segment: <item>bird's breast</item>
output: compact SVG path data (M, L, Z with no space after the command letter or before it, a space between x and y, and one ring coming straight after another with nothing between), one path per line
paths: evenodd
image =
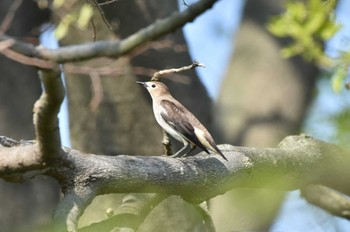
M188 143L186 139L178 132L167 122L164 119L161 115L162 111L161 108L153 107L154 115L158 124L171 136L175 139L185 144L186 143Z

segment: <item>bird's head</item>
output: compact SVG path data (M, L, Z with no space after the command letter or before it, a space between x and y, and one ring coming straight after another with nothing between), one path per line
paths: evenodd
M169 94L169 90L167 86L161 82L157 81L150 81L148 82L136 82L139 84L144 86L148 91L152 97L157 97L163 95Z

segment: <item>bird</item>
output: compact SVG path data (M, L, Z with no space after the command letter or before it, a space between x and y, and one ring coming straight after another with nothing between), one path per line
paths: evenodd
M167 86L163 83L159 81L153 81L143 82L137 81L136 83L144 86L148 91L152 99L153 112L157 122L165 131L168 134L178 141L183 143L183 147L171 157L177 158L178 157L187 157L197 146L210 155L209 150L221 156L223 159L228 160L219 149L208 131L196 117L178 101L172 96Z

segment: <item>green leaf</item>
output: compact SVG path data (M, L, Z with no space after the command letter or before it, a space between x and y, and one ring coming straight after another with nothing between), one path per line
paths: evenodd
M338 93L342 91L343 90L344 82L345 77L346 79L347 73L347 67L343 65L341 66L339 66L336 68L331 80L332 87L333 91L337 92Z
M275 17L271 19L267 26L267 29L274 35L280 37L285 37L289 35L289 32L288 27L285 22L285 20L284 20L279 17Z
M281 53L284 58L289 58L296 55L300 54L302 51L301 47L296 43L293 44L288 46L281 49Z
M321 28L325 22L326 21L326 17L323 12L316 12L312 14L312 17L308 17L308 19L305 24L305 30L310 34L314 33L321 29Z
M326 22L321 29L318 34L321 39L323 40L327 40L333 36L335 35L335 33L339 31L339 30L342 26L329 21L330 22Z
M295 2L290 2L286 4L286 8L287 10L286 14L288 18L289 16L293 21L300 22L304 21L304 20L307 15L307 11L305 6L304 3L297 1Z

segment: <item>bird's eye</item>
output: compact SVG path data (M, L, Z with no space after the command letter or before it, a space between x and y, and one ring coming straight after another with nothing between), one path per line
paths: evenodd
M157 86L154 84L152 84L151 87L154 88Z

